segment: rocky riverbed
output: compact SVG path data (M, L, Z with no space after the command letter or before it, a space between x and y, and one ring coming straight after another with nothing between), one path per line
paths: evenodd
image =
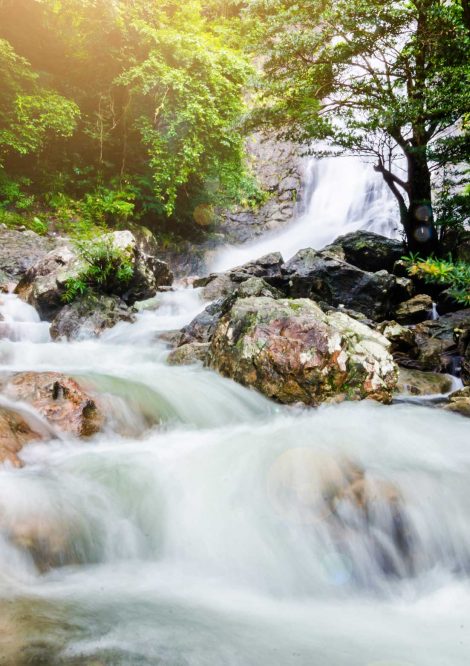
M401 243L366 232L353 233L320 251L307 248L287 261L277 252L227 271L172 284L171 268L159 260L158 247L128 231L115 233L112 240L128 248L137 271L127 293L92 296L65 306L61 298L67 276L76 274L78 258L68 239L39 240L31 263L5 256L4 294L0 296L0 565L0 586L3 666L31 663L66 664L198 664L344 666L377 662L406 664L413 652L412 666L465 666L468 648L459 631L470 607L467 578L470 548L465 529L468 519L469 334L470 311L463 309L439 315L423 286L403 275ZM16 232L14 247L31 247L31 233ZM424 623L430 636L446 635L444 641L416 639ZM377 620L378 610L394 635ZM192 634L196 617L200 641ZM376 641L369 643L372 624Z

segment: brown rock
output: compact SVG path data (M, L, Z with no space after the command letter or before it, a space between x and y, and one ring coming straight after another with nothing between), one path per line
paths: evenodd
M383 336L361 323L340 312L324 313L315 303L306 299L290 300L261 297L240 298L218 322L211 344L210 365L222 374L248 386L253 386L269 397L286 404L300 402L311 405L333 400L356 400L370 398L389 403L396 381L396 367L388 351L389 343Z
M395 311L395 318L398 323L403 324L415 324L429 319L431 311L432 313L433 302L430 296L424 294L420 294L400 304Z
M4 407L0 407L0 463L9 462L16 468L24 466L18 455L22 448L29 443L33 441L41 440L42 436L34 430L20 414Z
M89 437L100 431L104 422L104 416L94 400L86 393L74 379L55 372L38 373L34 372L24 372L16 374L7 381L4 392L7 397L28 403L52 425L62 432L70 433L79 437Z

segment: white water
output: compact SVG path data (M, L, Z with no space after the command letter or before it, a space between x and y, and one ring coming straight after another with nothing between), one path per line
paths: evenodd
M229 247L217 256L211 268L214 272L223 271L242 264L272 252L280 251L286 260L302 249L307 248L321 249L341 235L361 229L365 229L390 237L397 237L398 231L396 222L398 215L396 201L379 174L375 173L372 166L354 157L337 157L309 161L306 170L306 189L296 222L280 231L263 237L253 243L235 247Z
M156 334L180 327L204 306L196 290L159 295L157 310L142 312L136 324L120 324L99 340L52 344L34 312L11 295L3 299L0 310L16 333L0 339L0 357L4 370L59 370L78 377L105 402L108 416L105 432L86 442L64 437L24 448L24 469L0 468L0 665L174 666L467 666L469 657L470 574L470 448L468 420L416 403L385 407L369 402L326 407L316 410L278 407L257 394L198 367L176 368L165 365L166 349ZM367 516L348 495L333 495L357 470L363 470L370 501ZM28 548L32 542L52 555L52 569L39 568Z

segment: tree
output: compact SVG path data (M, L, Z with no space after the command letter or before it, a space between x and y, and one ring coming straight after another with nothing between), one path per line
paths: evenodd
M0 167L8 155L15 153L19 155L39 154L53 137L68 137L73 134L79 113L78 108L74 103L52 91L42 88L38 83L38 76L32 70L28 61L17 54L9 42L0 38L0 88L2 93L0 100Z
M164 225L165 217L190 215L196 206L224 191L243 175L243 138L239 121L244 108L243 95L250 67L236 40L239 23L237 4L220 0L189 0L183 3L176 0L0 0L0 45L6 41L14 50L2 69L2 53L0 49L0 123L11 128L18 116L28 132L21 135L21 141L44 142L48 137L39 133L41 127L68 141L49 145L39 173L33 160L10 160L10 172L15 177L26 173L36 188L35 195L53 190L84 200L95 192L105 195L111 191L119 198L134 202L139 214ZM1 79L3 69L23 91L28 75L36 87L35 98L30 92L21 99L14 94L4 96L4 88L13 89ZM66 131L66 100L81 112L75 116L74 132ZM17 81L20 68L24 83Z
M470 107L470 39L466 24L468 5L454 0L403 0L388 2L381 0L251 0L250 15L256 19L254 33L260 53L266 54L256 122L276 128L282 136L306 143L314 141L327 142L341 152L349 152L374 158L376 170L381 174L398 202L401 220L410 250L425 255L437 250L437 239L432 202L432 170L441 166L432 162L432 148L439 141L444 145L446 137L459 132L459 123ZM322 153L325 143L315 152Z

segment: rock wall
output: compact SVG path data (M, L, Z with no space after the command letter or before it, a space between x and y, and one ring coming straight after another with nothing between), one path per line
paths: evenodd
M265 136L261 134L255 134L248 140L247 151L249 156L251 168L260 188L270 196L267 202L256 210L239 207L231 210L224 214L220 230L224 235L227 242L241 243L253 239L264 233L278 229L291 221L294 215L297 203L300 199L305 179L305 161L301 156L299 146L288 142L283 142Z

